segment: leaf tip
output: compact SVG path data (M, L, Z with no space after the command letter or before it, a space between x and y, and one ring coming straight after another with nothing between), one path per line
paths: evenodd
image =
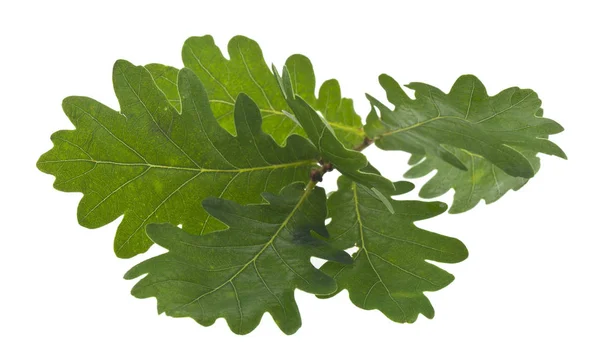
M120 59L116 60L113 66L113 72L120 71L121 71L125 68L128 68L135 67L135 65L128 61L124 59Z
M411 182L405 181L395 181L397 182L393 182L393 183L395 190L392 195L401 195L410 192L415 189L415 185Z
M165 233L165 232L174 227L174 226L168 223L152 223L147 225L146 226L145 231L148 236L153 242L158 244L157 239L160 239Z
M129 270L123 275L123 279L128 280L132 280L140 276L140 275L137 270L137 266L135 266ZM131 293L133 295L134 290L132 288Z
M448 206L447 204L443 202L436 201L434 202L429 202L430 206L430 210L436 214L434 215L438 215L443 213L447 211L448 210Z
M568 157L564 151L560 147L556 146L556 150L555 155L565 160L568 160Z
M342 264L349 265L353 264L354 262L354 260L351 255L344 251L339 251L340 253L336 259L336 261Z
M378 80L381 86L382 85L385 89L385 84L387 84L390 82L397 83L395 79L389 75L385 73L383 73L378 76Z

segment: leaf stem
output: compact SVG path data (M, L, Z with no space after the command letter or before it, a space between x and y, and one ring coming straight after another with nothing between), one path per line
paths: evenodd
M311 170L310 175L311 182L315 184L319 182L323 181L323 177L326 173L331 171L334 169L334 165L329 162L323 162L322 160L318 162L322 165L321 168ZM372 144L373 144L374 140L366 136L363 141L363 142L357 146L352 149L355 151L361 152Z
M352 149L359 152L361 152L366 148L373 144L374 140L366 136L363 141L362 143L357 146L356 146Z

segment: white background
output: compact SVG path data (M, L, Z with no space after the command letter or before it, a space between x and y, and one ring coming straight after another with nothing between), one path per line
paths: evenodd
M0 5L1 54L0 205L2 230L0 234L0 360L295 360L318 359L464 360L600 360L599 224L598 150L600 87L598 45L599 23L593 1L473 1L256 1L162 1L158 2L8 1ZM485 83L491 94L513 85L535 89L544 102L545 115L562 123L567 131L552 138L568 153L569 161L543 156L541 171L527 186L488 206L481 204L466 214L440 216L419 226L460 238L471 250L468 261L447 267L457 278L447 289L429 295L437 314L433 321L420 317L415 325L395 324L376 311L365 311L352 306L345 292L326 302L297 291L304 326L294 336L284 336L267 315L256 330L244 338L231 333L222 319L207 329L190 320L156 316L155 299L138 300L128 294L134 282L121 279L124 272L149 254L124 261L113 256L112 239L119 221L93 231L78 226L75 211L81 195L61 193L52 189L53 178L35 169L36 158L51 147L50 133L72 126L59 106L66 95L86 95L117 108L111 82L111 67L120 57L138 64L157 62L181 67L180 49L187 36L212 34L222 48L232 35L243 34L259 41L268 61L281 66L287 56L299 51L312 59L319 83L333 76L341 81L343 94L354 98L361 115L369 109L363 92L381 96L376 77L384 71L405 84L413 80L434 84L447 91L459 74L474 73ZM368 150L367 154L387 176L397 180L406 169L406 154ZM149 255L162 252L155 246ZM332 190L332 177L325 184Z

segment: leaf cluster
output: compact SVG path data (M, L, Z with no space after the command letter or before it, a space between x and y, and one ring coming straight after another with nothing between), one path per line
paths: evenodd
M429 84L411 83L414 99L390 76L379 77L391 106L367 94L372 109L363 124L350 99L342 97L339 83L334 79L325 81L318 90L311 62L304 55L291 55L281 69L268 66L256 41L240 36L232 38L227 47L227 58L209 36L188 38L182 49L183 69L157 64L137 66L120 59L113 67L113 82L120 109L116 111L95 100L78 96L65 98L62 108L76 129L58 131L51 136L54 147L39 159L37 168L56 177L55 189L83 194L76 214L82 227L99 228L122 216L113 244L117 257L128 258L145 252L155 242L167 252L137 264L124 277L138 280L131 293L138 298L156 297L159 312L175 317L190 317L206 327L223 317L233 332L244 335L255 329L267 311L284 333L293 334L302 324L293 293L298 289L327 299L345 289L356 307L379 310L395 322L414 322L420 313L430 319L435 312L424 292L438 291L452 282L454 276L428 261L455 263L467 259L467 248L458 239L426 231L413 223L440 215L448 208L444 203L393 199L415 188L411 182L389 180L373 167L361 151L372 144L383 150L400 150L411 154L406 178L422 177L436 171L418 193L423 198L434 198L454 189L451 213L467 212L481 200L491 204L511 189L518 190L540 170L539 153L567 158L562 150L547 137L563 130L558 123L542 116L541 102L534 91L512 87L490 97L476 76L461 76L447 94ZM319 183L333 168L341 173L336 191L327 195ZM313 265L311 257L327 260L320 268Z

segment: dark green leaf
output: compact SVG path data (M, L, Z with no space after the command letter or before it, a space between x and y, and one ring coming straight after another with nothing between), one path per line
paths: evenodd
M372 195L379 199L382 203L388 210L392 214L396 213L395 212L391 203L390 202L389 198L384 195L378 190L376 188L372 188L370 189L371 195ZM366 192L369 189L365 188Z
M357 306L364 309L378 309L395 322L414 322L420 313L429 318L433 317L434 311L424 292L436 291L448 285L454 279L452 275L427 261L455 263L467 258L467 250L459 240L423 230L415 226L414 222L439 215L446 210L446 205L439 202L405 201L389 200L395 212L391 214L379 198L373 195L367 188L341 176L338 182L338 190L329 197L328 202L329 215L332 219L328 227L333 247L345 249L358 246L357 252L353 254L354 264L345 265L328 262L320 269L338 281L338 292L344 289L348 290L351 301Z
M375 139L378 147L388 150L403 150L413 154L437 157L460 169L467 170L466 164L450 150L449 146L481 156L512 177L531 178L535 173L535 168L521 151L517 149L554 155L566 158L565 154L558 146L546 139L548 135L560 132L564 129L557 123L539 115L540 101L534 91L526 89L509 88L494 96L489 97L483 85L476 77L468 75L460 77L447 95L433 86L421 83L412 83L407 86L415 91L415 99L409 98L396 81L386 75L381 75L380 82L386 91L388 99L396 108L391 110L375 98L368 96L371 102L382 114L380 119L370 115L366 129L369 136Z
M52 137L54 148L40 158L37 166L43 171L56 176L55 188L63 191L84 193L77 212L80 225L91 228L101 227L124 215L115 237L115 251L119 257L130 257L145 251L151 244L144 232L146 224L161 222L183 225L184 230L198 234L224 228L222 224L209 216L200 205L200 201L209 196L222 197L242 203L256 203L261 201L260 193L264 191L276 192L291 182L308 180L311 167L318 161L317 151L306 139L296 135L290 137L283 149L261 130L261 115L256 105L245 95L239 95L234 110L237 137L232 136L219 125L210 109L208 97L202 84L190 70L184 69L179 73L178 90L181 95L182 113L173 108L166 97L156 86L150 74L144 67L136 67L125 61L118 61L114 66L113 80L121 111L117 112L90 98L72 97L65 99L62 107L77 129L57 131Z
M420 163L413 163L413 167L404 176L408 178L416 178L424 176L435 170L436 174L421 188L419 195L423 198L434 198L442 195L451 189L455 190L454 198L449 213L459 213L467 211L474 207L483 199L488 204L496 201L511 189L518 190L527 183L528 178L512 177L482 157L463 150L449 148L456 157L468 167L467 171L458 169L436 157L428 157ZM539 170L540 162L533 151L521 150L515 146L529 161L536 172Z
M301 325L300 315L294 297L294 289L298 289L315 294L324 294L336 291L335 281L311 265L310 258L315 257L347 263L353 262L347 253L335 249L327 242L312 236L311 231L326 237L327 233L324 223L326 215L326 193L311 182L305 190L303 184L295 183L285 188L279 196L267 193L263 196L269 204L242 206L234 202L216 198L208 198L201 203L209 213L229 226L228 230L215 232L201 236L193 236L172 225L165 224L148 226L148 234L154 242L166 248L168 252L141 263L129 271L125 277L131 279L147 274L131 291L138 298L157 297L159 312L175 317L190 317L205 326L212 325L219 316L225 318L233 332L240 334L249 333L258 325L264 312L269 312L282 331L288 334L294 333Z
M415 187L413 183L405 181L397 181L393 183L396 190L388 195L401 195L409 192L413 190Z

